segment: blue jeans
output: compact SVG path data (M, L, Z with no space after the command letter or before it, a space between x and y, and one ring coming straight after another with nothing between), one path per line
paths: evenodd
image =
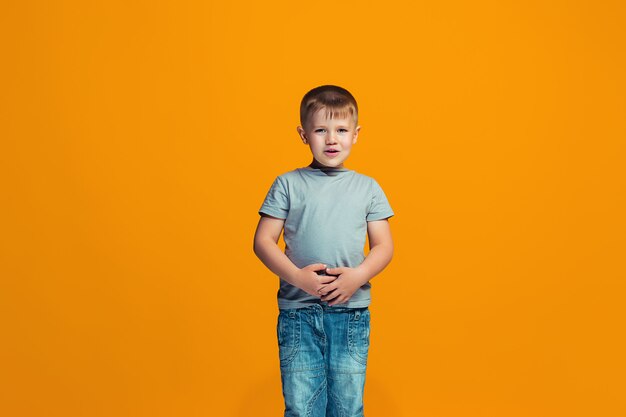
M315 304L303 308L279 309L277 329L282 387L285 404L284 417L363 417L363 399L369 343L370 325L370 312L368 307L360 308L349 308L324 304Z

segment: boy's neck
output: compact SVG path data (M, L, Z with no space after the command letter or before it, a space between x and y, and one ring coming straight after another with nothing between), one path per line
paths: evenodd
M313 160L308 166L307 168L325 170L347 170L342 163L340 166L334 167L330 167L319 164L320 163L315 160Z

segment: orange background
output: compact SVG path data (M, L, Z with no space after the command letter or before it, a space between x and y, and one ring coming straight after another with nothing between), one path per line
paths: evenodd
M308 89L327 82L347 87L359 101L362 131L346 166L378 179L397 214L391 221L397 251L389 267L373 280L372 335L365 400L366 415L447 417L626 416L624 310L626 82L626 7L620 1L495 1L389 2L324 0L316 2L43 2L4 2L0 11L2 53L0 240L0 414L6 416L152 416L280 416L282 409L276 330L278 280L252 253L252 239L261 203L275 176L309 163L312 156L296 135L299 100Z

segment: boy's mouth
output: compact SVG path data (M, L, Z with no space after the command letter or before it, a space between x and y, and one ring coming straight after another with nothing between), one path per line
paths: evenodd
M336 156L339 152L339 151L334 149L324 150L324 154L328 156Z

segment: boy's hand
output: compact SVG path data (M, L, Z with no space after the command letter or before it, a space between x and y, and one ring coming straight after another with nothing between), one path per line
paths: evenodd
M331 283L338 278L336 276L318 275L317 271L323 271L327 269L325 264L319 263L311 264L301 268L295 278L296 286L309 294L319 298L320 296L320 290L327 284Z
M357 289L361 287L366 281L365 275L359 270L355 268L343 267L339 267L335 268L326 268L327 274L338 275L337 279L333 282L323 286L319 294L322 295L321 300L324 301L328 301L333 300L328 305L342 304L348 301Z

